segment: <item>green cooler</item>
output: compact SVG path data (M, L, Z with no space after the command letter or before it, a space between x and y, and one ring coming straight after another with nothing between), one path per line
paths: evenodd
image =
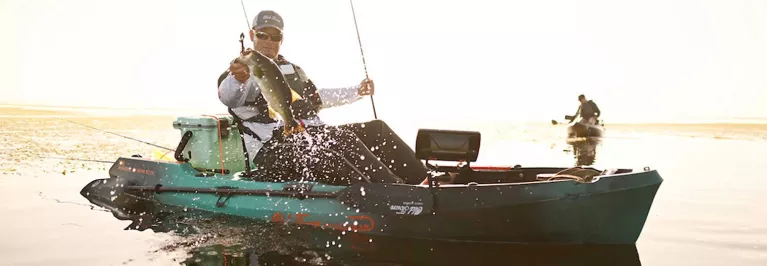
M240 132L237 128L231 115L215 115L207 116L201 115L199 116L192 116L178 117L173 123L173 127L180 130L182 136L188 131L192 133L191 138L183 150L183 154L184 158L189 158L189 163L195 168L199 170L221 172L222 164L221 162L223 158L224 169L228 170L232 173L243 171L245 170L244 161L245 160ZM220 142L219 139L219 122L221 131Z

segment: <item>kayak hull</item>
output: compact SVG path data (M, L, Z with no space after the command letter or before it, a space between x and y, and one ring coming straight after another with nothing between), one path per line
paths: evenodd
M588 138L601 137L603 136L604 128L600 125L591 125L580 123L574 123L567 128L567 133L569 138Z
M467 182L433 187L422 185L363 183L347 186L331 186L313 182L295 183L261 182L237 178L237 174L201 173L186 163L148 160L139 158L120 158L110 170L110 179L95 181L84 187L81 194L95 204L117 211L121 208L120 196L125 195L188 211L232 216L274 224L294 225L305 230L323 245L343 231L369 237L391 237L440 241L559 244L634 244L640 235L656 193L663 180L656 170L633 171L599 176L590 181L561 180L547 181L540 178L565 168L505 168L474 171Z

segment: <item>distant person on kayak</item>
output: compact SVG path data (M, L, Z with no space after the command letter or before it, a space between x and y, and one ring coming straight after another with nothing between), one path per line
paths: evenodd
M303 97L291 105L296 118L305 125L310 133L322 133L341 140L345 147L354 151L338 149L338 153L345 155L346 159L378 181L401 182L399 175L407 176L418 175L419 181L425 177L426 171L425 166L415 158L414 152L382 121L378 120L335 127L326 125L317 115L321 109L352 103L374 93L374 84L372 80L363 79L359 85L343 88L318 89L301 68L285 59L279 52L283 37L283 18L274 11L266 10L260 12L253 21L253 28L249 32L255 50L274 59L281 69L291 87ZM277 121L267 116L267 105L255 81L250 80L250 74L245 66L233 61L228 69L219 78L219 100L229 108L230 113L241 120L246 128L244 134L248 155L257 167L266 166L273 168L288 167L273 165L278 163L277 157L284 156L287 152L274 148L262 150L265 145L273 147L282 141L281 128L282 121ZM404 164L399 157L405 157Z
M601 114L601 112L596 103L591 100L586 99L585 95L582 94L578 96L578 101L581 103L575 115L570 118L571 123L580 115L581 119L579 123L594 125L596 125L598 119Z

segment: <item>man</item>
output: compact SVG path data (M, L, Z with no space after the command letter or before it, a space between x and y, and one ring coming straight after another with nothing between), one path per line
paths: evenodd
M334 127L327 126L317 115L320 109L352 103L367 95L372 95L374 91L373 81L365 79L357 86L347 88L325 89L317 89L301 68L287 61L279 52L283 37L283 21L280 15L273 11L267 10L259 13L254 20L253 27L249 33L255 50L275 60L293 89L301 95L303 99L295 101L291 106L298 120L306 125L313 138L322 143L332 143L337 146L330 148L338 151L336 157L340 155L379 182L402 182L380 161L391 162L397 159L385 157L379 160L383 143L382 136L401 141L385 124L380 121ZM219 79L219 99L230 109L230 113L243 121L246 149L250 158L257 166L267 166L271 169L257 169L263 172L286 173L279 168L289 168L288 163L295 163L301 164L309 161L280 160L276 157L291 155L307 155L307 150L286 150L277 144L285 141L278 132L282 122L269 118L266 111L266 104L255 81L251 80L247 67L233 61L229 70L223 73ZM317 157L330 156L321 160L340 160L327 153L312 152L310 155ZM400 145L392 149L407 152L407 145ZM262 150L264 143L271 143L273 149ZM354 135L360 135L363 140L367 139L370 144L366 145ZM391 141L388 145L396 145L397 141ZM328 162L333 165L339 162ZM409 167L416 169L417 165Z
M601 112L597 105L591 100L586 100L586 96L582 94L578 96L579 103L581 103L575 115L569 118L572 123L580 114L581 119L579 123L594 125L596 125L598 119L601 114Z

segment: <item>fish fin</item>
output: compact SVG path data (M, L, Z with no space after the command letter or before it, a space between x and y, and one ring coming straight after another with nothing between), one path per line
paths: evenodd
M278 115L277 114L275 110L270 107L268 107L268 114L270 118L275 119L276 119Z
M286 124L284 127L284 133L283 131L284 136L288 136L294 134L305 132L305 130L306 130L304 126L300 124L295 125L297 126L292 127Z
M290 89L291 93L291 103L296 101L297 100L302 99L302 97L296 92L292 89Z
M305 132L306 129L305 128L302 124L298 124L294 129L294 133L300 133Z

